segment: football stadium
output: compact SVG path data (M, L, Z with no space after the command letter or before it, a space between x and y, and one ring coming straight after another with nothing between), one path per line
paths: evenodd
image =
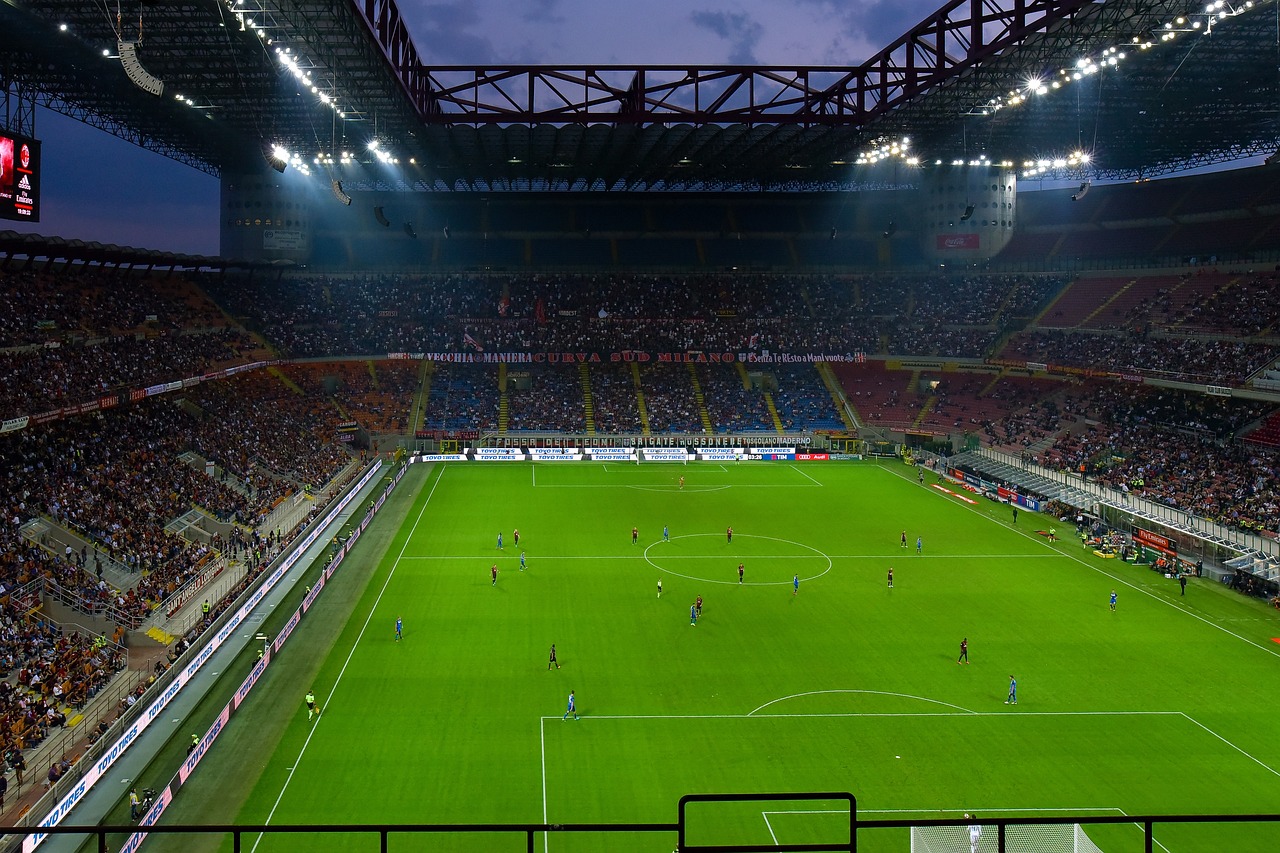
M922 15L873 3L783 5L890 16L900 36L844 64L442 64L415 40L415 20L450 20L440 6L252 0L134 5L12 0L0 4L0 219L0 344L0 607L0 851L871 851L875 853L1242 853L1280 850L1280 66L1280 1L943 0ZM190 254L40 231L57 213L55 137L40 134L49 114L217 179L217 253ZM696 9L665 22L670 31L732 19ZM506 23L541 17L572 29L546 2ZM155 245L180 223L154 216Z

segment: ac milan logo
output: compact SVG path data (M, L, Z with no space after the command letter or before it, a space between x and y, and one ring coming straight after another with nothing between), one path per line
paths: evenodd
M28 145L24 143L21 147L20 152L20 163L23 168L28 168L30 163L30 150Z

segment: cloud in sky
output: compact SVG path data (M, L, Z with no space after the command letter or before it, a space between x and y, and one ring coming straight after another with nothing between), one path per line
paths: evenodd
M761 38L764 28L760 23L742 12L734 12L699 10L690 13L689 19L697 26L707 30L729 45L728 61L732 64L743 65L756 65L761 64L753 51Z

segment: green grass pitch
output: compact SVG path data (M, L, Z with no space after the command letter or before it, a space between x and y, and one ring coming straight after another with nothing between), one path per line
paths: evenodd
M1033 532L1048 521L985 501L970 505L916 480L902 463L580 464L417 465L405 482L399 521L390 507L385 548L371 542L366 561L381 553L347 618L308 617L299 648L287 647L271 671L305 670L309 644L319 652L306 681L266 683L228 727L259 759L240 770L234 820L245 823L672 822L684 793L850 791L863 818L1052 814L1068 809L1093 814L1280 812L1280 650L1275 613L1207 581L1194 581L1181 598L1177 584L1150 571L1087 555L1069 535L1054 546ZM798 803L698 806L689 830L697 843L808 843L844 839L848 822L838 807ZM1157 829L1158 848L1169 852L1279 850L1278 828L1169 826ZM558 834L536 840L545 853L603 850L670 851L672 835L610 837ZM256 850L377 849L376 840L267 837ZM430 849L523 851L523 836L454 836ZM1089 830L1105 853L1142 850L1140 830L1126 825ZM906 830L881 830L860 836L862 851L906 851ZM301 695L313 684L324 710L319 721L308 722ZM423 840L393 835L392 850L426 849ZM1011 674L1018 680L1018 705L1004 704ZM580 719L561 719L572 688ZM703 615L692 627L689 606L702 595ZM963 637L968 637L970 664L956 664ZM393 638L397 616L404 621L404 640ZM547 670L552 642L561 667Z

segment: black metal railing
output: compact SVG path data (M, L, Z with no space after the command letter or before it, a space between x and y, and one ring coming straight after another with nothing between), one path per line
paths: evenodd
M95 848L102 853L110 851L109 839L121 844L121 839L141 831L153 835L220 835L230 837L234 853L250 848L260 835L345 835L366 836L378 850L388 853L391 836L408 835L438 836L490 834L523 838L525 851L534 853L539 835L596 833L610 835L674 833L677 849L683 853L776 853L780 851L857 851L859 835L874 830L920 827L964 827L974 822L970 819L919 819L859 820L854 797L848 793L768 793L760 794L705 794L684 796L679 803L676 823L605 823L411 824L261 825L167 825L140 827L134 825L31 827L6 828L6 833L20 837L38 834L81 836L96 839ZM688 842L690 804L818 801L848 803L848 837L826 842L791 844L780 842L764 845L736 844L696 844ZM1007 851L1007 830L1013 827L1056 825L1134 825L1143 831L1145 852L1151 853L1155 850L1154 828L1174 824L1280 824L1280 814L1247 814L1083 815L1060 814L1052 817L1001 817L984 814L980 820L985 829L995 828L998 853ZM425 841L414 849L422 849L431 843Z

